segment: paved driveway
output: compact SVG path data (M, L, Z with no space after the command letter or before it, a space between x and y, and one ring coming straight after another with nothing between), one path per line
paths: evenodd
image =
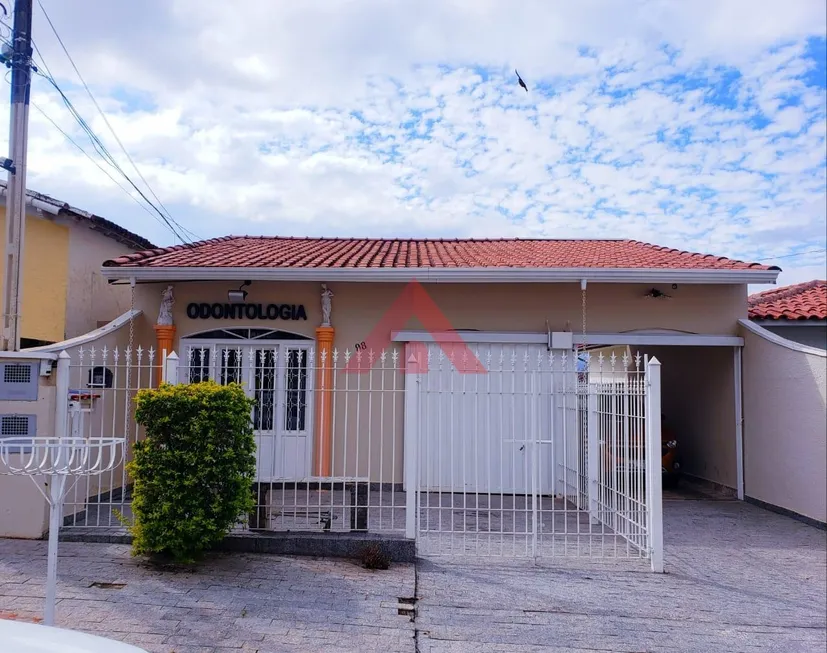
M371 573L348 561L235 554L216 556L196 573L161 573L130 557L127 546L64 543L61 547L58 623L143 645L148 651L186 653L197 651L344 651L518 653L541 651L824 651L827 646L827 569L825 532L746 504L726 501L667 501L665 508L667 575L657 575L616 562L599 563L453 562L430 560ZM41 613L46 560L44 542L0 540L0 610L26 619ZM400 611L399 600L418 596L415 619ZM123 587L95 587L95 583L123 583Z
M751 651L826 651L827 590L825 532L739 501L671 501L665 503L666 575L621 569L617 563L542 564L474 565L428 561L418 564L418 596L417 635L420 653L488 652L677 651Z

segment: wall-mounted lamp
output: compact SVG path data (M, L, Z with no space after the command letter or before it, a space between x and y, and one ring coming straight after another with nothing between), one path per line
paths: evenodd
M246 298L248 294L243 288L251 285L251 281L246 281L236 290L232 290L228 291L228 299L230 303L237 303L246 301Z

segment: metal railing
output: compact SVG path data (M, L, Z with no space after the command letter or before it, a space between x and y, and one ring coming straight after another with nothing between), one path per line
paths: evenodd
M409 388L415 388L416 424L407 425L418 437L419 491L417 509L419 550L426 554L447 555L552 557L563 556L649 558L652 552L650 513L651 499L646 492L652 473L648 470L646 400L652 392L641 357L605 358L551 351L532 345L458 345L445 343L426 346L426 372L409 377ZM461 373L470 355L482 362L483 373ZM660 445L658 441L655 477L660 482Z
M68 368L68 434L73 438L87 440L116 437L125 439L125 455L123 460L102 474L81 478L67 494L63 507L63 527L108 528L120 528L119 514L129 520L132 482L126 470L126 463L131 459L134 443L143 436L143 430L135 420L134 397L141 389L156 387L160 372L156 353L153 348L80 348L73 352Z
M209 379L221 383L240 383L254 402L252 418L256 447L255 510L240 518L238 529L257 531L376 532L416 537L420 553L434 555L505 556L565 556L647 558L662 566L662 538L660 510L660 364L634 355L608 358L521 344L410 343L381 352L316 350L312 342L297 341L187 344L180 353L158 358L153 350L79 352L71 364L70 435L88 437L117 435L127 438L127 458L142 429L135 423L132 399L139 389L154 386L160 370L169 383L193 383ZM99 478L85 479L65 501L66 526L119 527L117 511L128 517L131 481L122 465Z
M308 344L293 341L278 343L187 345L179 363L167 366L169 379L187 383L210 379L220 383L241 382L255 403L252 418L257 451L255 491L256 507L245 525L252 530L285 531L289 530L345 532L362 531L403 533L405 529L405 500L402 471L404 381L400 350L391 350L375 355L369 352L316 351Z

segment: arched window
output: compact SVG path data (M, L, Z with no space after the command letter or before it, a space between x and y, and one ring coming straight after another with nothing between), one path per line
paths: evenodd
M261 328L230 328L226 329L215 329L184 336L187 340L250 340L259 341L288 340L311 341L313 338L299 334L286 331Z

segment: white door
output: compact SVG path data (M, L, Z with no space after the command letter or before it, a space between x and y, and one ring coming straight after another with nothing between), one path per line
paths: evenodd
M487 343L445 346L446 352L438 343L428 343L428 370L420 376L418 393L419 481L421 490L465 493L552 494L554 486L556 454L554 443L576 428L562 399L555 390L563 381L564 376L553 369L550 354L544 345ZM458 371L463 356L467 358L470 351L487 371L481 373ZM563 352L554 352L559 362Z
M243 384L247 395L255 401L252 417L256 448L256 480L260 482L301 479L309 475L311 460L311 442L312 372L309 365L309 345L283 344L200 343L188 347L189 382L211 379L221 384L236 382Z
M285 479L294 480L309 477L311 465L311 449L312 373L308 360L309 348L303 347L281 345L280 349L276 393L277 398L275 416L276 422L275 429L276 439L274 444L276 451L275 475L267 477L267 472L262 472L261 480ZM262 460L267 460L262 449Z

